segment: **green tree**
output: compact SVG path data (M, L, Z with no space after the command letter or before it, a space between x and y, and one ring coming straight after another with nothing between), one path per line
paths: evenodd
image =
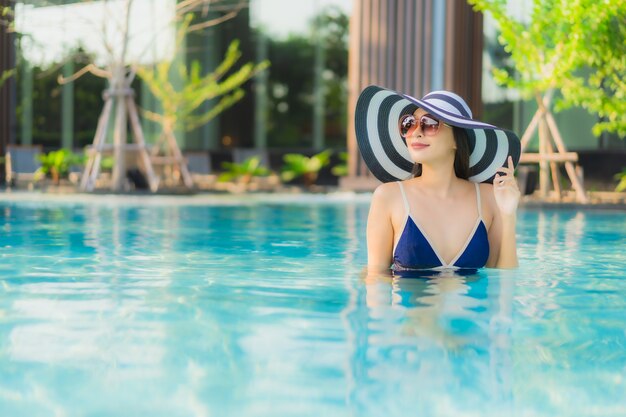
M523 21L516 20L507 13L508 0L467 0L476 10L491 14L500 30L499 41L510 55L514 71L503 68L494 68L494 77L498 83L517 90L526 98L534 97L539 107L522 138L522 150L535 130L539 127L540 194L546 197L551 169L554 187L558 191L559 175L555 162L551 162L549 167L547 155L552 152L551 139L555 143L578 198L583 203L588 201L582 185L571 159L565 155L566 149L551 111L554 92L561 91L561 97L556 100L555 109L559 110L575 105L580 105L598 116L600 121L593 127L593 133L597 135L604 131L626 134L626 84L624 80L626 73L626 3L622 0L608 0L601 2L594 0L534 0L528 19Z
M600 2L593 0L534 0L529 20L525 22L516 20L507 13L507 0L467 0L478 11L491 13L500 30L499 41L510 55L514 71L501 68L494 69L494 77L498 83L518 90L526 98L544 99L549 104L549 98L554 90L559 90L563 96L556 101L556 110L578 105L599 116L600 122L594 126L593 133L599 135L602 131L615 132L626 136L626 33L626 3L622 0L611 0Z
M158 114L153 112L144 111L145 116L161 125L164 136L174 135L174 130L179 129L190 131L208 122L220 113L240 100L243 96L244 92L241 86L252 77L269 66L269 62L265 61L258 64L247 63L237 69L233 68L241 56L239 48L239 41L233 40L227 50L224 60L213 72L202 75L202 69L199 61L195 60L188 66L182 64L174 69L172 61L166 61L158 64L153 67L137 67L137 74L143 80L162 107L162 112ZM198 114L197 110L207 101L219 97L220 101L208 111ZM180 45L186 33L193 16L189 15L179 32L177 45ZM175 70L182 80L182 88L178 89L172 81Z
M230 43L223 60L214 71L203 75L200 61L194 60L190 66L181 63L178 67L173 67L173 61L164 61L152 67L136 67L137 75L143 80L160 104L162 111L158 113L144 110L145 117L159 124L161 128L161 134L152 153L154 157L163 149L166 163L179 170L186 185L191 187L192 181L177 143L175 133L177 129L191 131L205 124L243 98L245 92L241 87L244 83L269 66L269 62L265 61L257 64L247 63L238 68L234 67L241 56L238 39ZM188 32L194 15L190 13L185 18L178 31L176 44L178 50ZM199 108L206 102L219 97L219 101L208 110L199 113ZM176 71L181 81L181 88L172 81L174 77L173 71Z
M585 36L577 36L575 40L578 45L572 64L576 69L571 77L564 79L561 88L564 98L562 106L578 105L599 116L600 120L593 128L594 135L600 135L602 131L614 132L623 138L626 137L626 2L619 0L600 2L590 2L589 7L579 8L580 15L576 16L579 27L576 32Z
M62 83L71 82L88 73L107 79L108 88L105 92L105 103L96 129L97 135L94 139L94 151L87 162L80 189L87 191L93 190L100 167L100 161L108 133L109 120L113 118L113 153L114 163L112 173L111 188L114 192L124 190L126 175L125 162L129 123L132 128L133 136L139 151L151 190L156 191L159 186L159 179L152 168L152 162L147 153L142 131L136 112L134 88L132 84L135 79L137 56L130 57L131 23L131 9L137 3L133 0L125 0L117 2L94 0L81 0L86 3L101 3L106 10L110 7L121 10L119 14L112 13L110 19L106 19L101 30L103 35L113 31L120 35L110 42L105 35L101 38L108 53L105 62L101 63L92 62L85 66L70 77L59 78ZM201 20L191 25L187 23L187 33L198 31L219 24L236 16L240 10L247 6L245 2L219 4L220 17L210 19L208 13L210 6L220 3L220 0L186 0L176 2L174 15L168 24L176 27L186 16L198 12ZM191 187L192 181L178 147L175 143L169 148L175 150L176 163L183 174L185 185ZM175 170L165 169L165 173L171 180L176 180ZM143 54L147 53L149 49L144 49ZM188 76L194 76L192 71Z

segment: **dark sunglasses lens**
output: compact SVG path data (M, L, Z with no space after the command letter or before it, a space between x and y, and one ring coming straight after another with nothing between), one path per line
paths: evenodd
M439 121L429 116L422 116L420 119L420 127L422 131L425 135L432 135L436 134L439 128Z
M400 133L402 137L406 137L406 136L409 132L411 130L416 126L416 120L414 116L410 115L405 115L400 119L399 126Z

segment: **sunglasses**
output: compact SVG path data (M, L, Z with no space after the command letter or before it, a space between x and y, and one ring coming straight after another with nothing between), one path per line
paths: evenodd
M399 127L400 135L404 138L412 134L418 125L425 136L433 136L437 134L441 125L451 127L430 115L422 115L419 119L419 123L415 116L411 114L408 114L401 117L399 121Z

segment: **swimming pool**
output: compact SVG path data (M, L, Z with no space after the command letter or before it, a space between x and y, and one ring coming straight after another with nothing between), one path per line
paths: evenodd
M484 270L475 276L393 280L382 277L365 278L361 273L365 258L365 224L368 207L367 198L292 196L205 200L103 197L40 202L35 199L0 202L1 247L0 278L0 416L465 416L625 416L626 407L626 212L520 210L518 230L521 267L515 271Z

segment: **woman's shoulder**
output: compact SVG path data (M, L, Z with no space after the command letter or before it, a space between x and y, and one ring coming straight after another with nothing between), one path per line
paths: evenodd
M399 188L398 181L390 182L379 184L374 191L374 196L382 198L391 197L389 196L395 195L399 192Z
M401 193L400 186L398 181L392 181L394 182L389 182L378 185L374 191L372 197L374 201L384 202L385 204L397 202L401 197Z

